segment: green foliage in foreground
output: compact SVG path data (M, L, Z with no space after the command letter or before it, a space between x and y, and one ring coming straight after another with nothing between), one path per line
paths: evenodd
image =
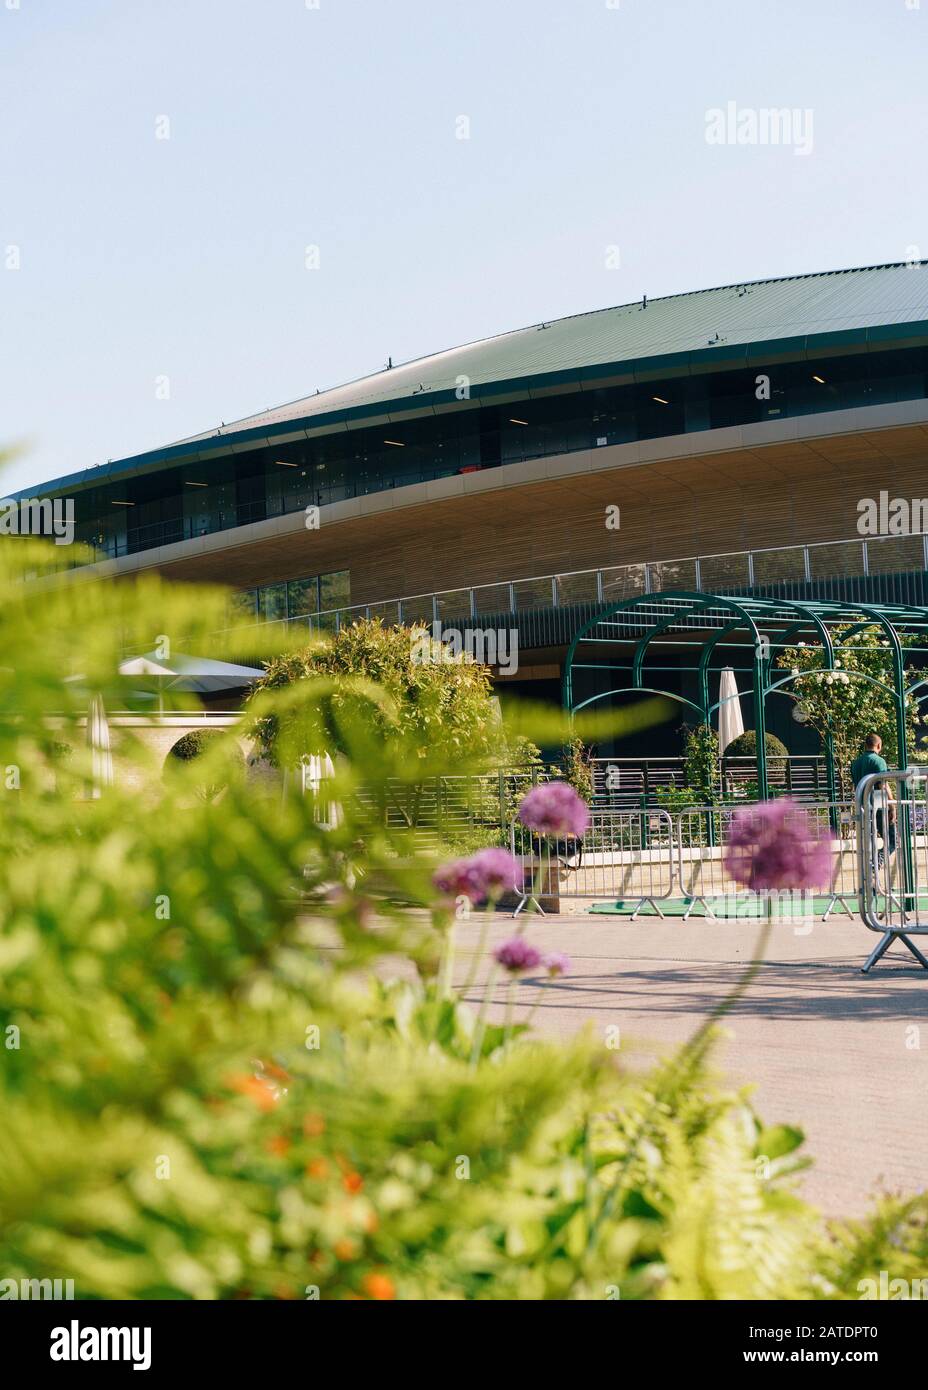
M789 1190L801 1136L786 1127L763 1128L743 1096L721 1091L707 1074L707 1035L651 1074L626 1075L619 1054L590 1039L546 1045L522 1029L486 1028L437 981L451 923L429 890L429 864L411 854L407 832L386 828L376 811L377 793L403 760L404 723L393 700L367 677L317 683L310 701L340 740L336 792L345 814L337 830L320 830L309 797L265 795L238 778L212 803L189 793L226 754L219 739L166 780L150 768L145 790L81 799L91 769L78 722L85 699L63 677L78 672L113 706L125 698L115 677L121 633L141 646L169 633L179 649L196 650L223 621L223 598L155 585L70 584L36 598L19 580L28 547L0 547L0 765L19 774L4 781L0 889L0 1279L73 1278L79 1298L207 1298L591 1298L858 1297L857 1282L884 1269L906 1278L928 1258L925 1202L885 1202L870 1221L832 1231ZM403 980L384 984L369 968L388 952L405 959ZM287 710L288 689L262 692L264 714ZM53 757L64 727L74 753L62 768ZM393 751L386 757L371 727L386 720ZM120 755L144 765L142 750L126 745Z

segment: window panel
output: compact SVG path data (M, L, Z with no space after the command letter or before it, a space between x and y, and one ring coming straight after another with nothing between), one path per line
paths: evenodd
M266 621L275 621L287 618L287 587L286 583L281 583L262 587L258 592L260 603L260 616Z
M320 594L319 599L319 605L320 611L326 611L350 605L350 572L346 570L324 574L319 577Z
M287 584L288 596L288 613L290 617L304 616L318 611L318 581L315 577L292 580Z
M239 590L233 591L230 597L230 610L232 621L253 620L257 617L257 590Z

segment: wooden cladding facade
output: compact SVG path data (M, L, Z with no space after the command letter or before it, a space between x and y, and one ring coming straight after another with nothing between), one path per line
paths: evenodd
M373 603L401 596L575 570L848 539L858 535L858 504L863 498L928 496L928 426L916 425L651 462L629 467L588 471L385 510L309 530L298 529L242 544L231 530L218 548L153 562L169 576L249 587L321 572L350 569L352 604ZM620 529L607 529L606 513L609 506L620 507Z

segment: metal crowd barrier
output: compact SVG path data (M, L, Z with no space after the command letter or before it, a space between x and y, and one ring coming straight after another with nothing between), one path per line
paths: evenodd
M666 809L593 810L585 837L541 837L515 821L510 826L510 851L523 864L524 880L513 917L530 905L539 911L556 910L560 899L634 901L633 921L647 903L663 918L660 904L675 896L689 900L682 918L685 922L700 904L709 920L718 921L712 902L735 899L751 897L728 877L725 860L732 817L751 803L690 807L670 814ZM898 800L899 833L906 832L905 855L881 856L875 802L862 809L860 798L877 778L861 785L856 802L797 803L797 813L812 817L838 841L822 918L823 922L838 908L853 917L859 912L868 926L884 937L865 967L868 971L897 935L928 969L928 964L906 936L928 932L928 815L925 780L914 774L895 773L885 778L907 790ZM812 891L797 890L804 914ZM924 910L924 922L916 920L919 903Z
M684 807L676 816L676 843L677 877L680 896L690 900L682 919L687 920L700 903L710 920L718 920L712 906L713 902L747 895L728 875L724 864L733 813L749 808L750 802L730 805ZM849 899L856 896L858 889L856 822L849 802L796 803L797 813L813 818L822 834L830 833L838 840L834 865L827 890L828 902L821 917L824 922L839 903L849 915L854 915L858 907L851 907ZM797 890L797 894L787 894L787 898L805 900L813 896L804 890Z
M732 810L728 808L690 806L678 811L676 817L676 853L678 882L681 896L691 899L682 920L688 920L696 905L701 903L711 920L717 920L711 906L711 899L725 896L726 877L723 862L724 851Z
M616 812L593 810L584 838L539 836L515 820L510 827L510 845L513 856L522 863L524 879L519 901L512 915L516 916L529 904L544 913L543 902L556 903L562 898L577 899L633 900L636 904L631 916L634 921L647 902L663 917L659 903L672 895L674 880L674 826L667 810L646 810Z
M859 783L855 797L860 848L859 863L860 916L867 927L882 936L861 971L867 974L895 940L901 941L924 969L928 969L928 960L910 938L914 935L928 934L928 816L926 812L926 772L922 769L872 774Z

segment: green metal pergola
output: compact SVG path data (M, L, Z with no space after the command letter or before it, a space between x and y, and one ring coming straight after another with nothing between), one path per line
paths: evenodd
M788 695L797 677L775 665L779 651L799 645L819 647L823 672L841 669L841 653L853 648L855 634L876 625L884 632L893 677L891 686L863 672L845 672L850 678L868 681L892 695L900 767L907 767L909 754L906 724L906 697L928 698L924 679L906 685L906 660L928 652L928 610L911 606L803 599L726 596L684 591L640 595L615 605L582 626L568 649L563 684L564 706L572 715L603 700L637 691L674 700L691 710L700 724L711 727L722 702L710 698L710 679L714 659L734 669L739 689L730 699L751 696L753 704L759 797L769 797L765 742L767 697L778 692ZM833 747L826 739L825 754L830 802L838 800ZM665 688L661 678L671 671L690 686L690 696ZM659 665L661 650L676 657L672 665ZM695 665L680 661L680 651L696 654ZM749 660L738 665L731 655L749 653Z

